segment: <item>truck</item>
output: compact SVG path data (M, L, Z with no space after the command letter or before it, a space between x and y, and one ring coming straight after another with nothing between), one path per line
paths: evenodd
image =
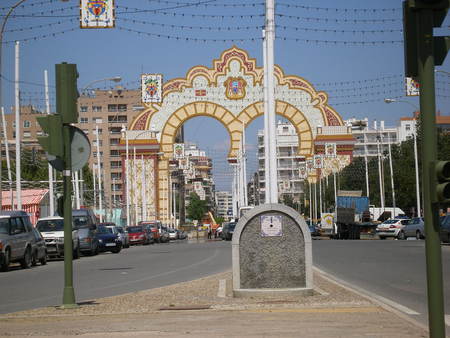
M365 196L351 196L348 192L344 195L337 195L336 208L335 232L329 238L342 239L360 239L360 233L362 229L372 226L369 209L369 199Z

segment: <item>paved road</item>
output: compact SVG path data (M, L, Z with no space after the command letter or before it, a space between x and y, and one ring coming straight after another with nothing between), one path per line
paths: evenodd
M211 242L191 244L186 241L175 241L168 243L133 247L123 250L118 254L105 253L97 256L87 257L74 261L74 281L75 293L77 302L158 287L198 278L230 269L231 265L231 247L230 242ZM0 314L45 306L61 305L64 281L63 276L63 260L51 261L45 266L38 266L24 271L18 267L7 273L0 273Z
M419 315L411 315L423 323L427 325L427 297L425 251L425 241L397 241L393 240L379 241L375 240L347 241L341 241L315 240L313 244L313 263L320 269L356 286L386 298L415 311ZM445 305L448 322L450 316L450 246L442 246Z

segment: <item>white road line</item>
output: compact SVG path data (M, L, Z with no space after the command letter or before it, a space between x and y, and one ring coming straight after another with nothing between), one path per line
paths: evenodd
M347 282L337 278L334 276L327 273L316 267L313 268L318 271L321 275L326 277L328 279L336 282L343 287L351 290L352 291L357 291L357 293L364 295L376 300L404 313L410 315L419 315L421 314L407 307L381 296L356 286Z

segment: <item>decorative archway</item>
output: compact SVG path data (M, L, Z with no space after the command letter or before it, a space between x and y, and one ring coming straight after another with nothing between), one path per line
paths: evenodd
M211 68L204 66L195 66L188 71L185 78L172 79L163 85L162 103L145 104L145 109L131 124L131 130L152 130L156 132L162 155L158 163L157 186L160 215L168 215L168 190L169 162L173 157L173 148L177 131L187 120L199 116L207 116L218 120L226 129L230 137L230 147L227 158L231 161L237 158L242 134L243 124L247 125L256 118L264 114L263 93L263 67L258 67L255 59L248 56L247 52L234 46L223 52L219 58L214 60ZM276 113L289 120L296 129L299 140L298 156L302 158L311 158L313 154L321 152L324 138L318 135L318 130L327 129L325 140L336 139L339 144L337 150L343 164L351 162L348 149L353 147L353 138L340 115L327 103L328 95L324 92L315 90L309 82L299 76L285 75L281 67L275 66L276 83L275 87ZM320 138L320 144L315 143Z

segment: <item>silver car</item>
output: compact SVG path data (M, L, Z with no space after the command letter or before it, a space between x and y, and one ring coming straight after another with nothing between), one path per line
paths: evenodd
M3 271L8 271L11 262L19 262L22 268L29 268L33 261L33 244L36 240L33 231L33 227L30 222L28 214L23 211L2 211L0 214L0 269Z
M415 217L417 218L412 218L404 227L400 232L398 236L400 240L401 239L406 239L409 237L414 237L419 240L420 239L425 239L424 220L423 218Z
M109 229L111 229L112 233L117 235L119 239L122 243L122 247L125 248L129 248L129 241L127 233L122 227L120 227L113 225L107 225L109 226L105 226Z

